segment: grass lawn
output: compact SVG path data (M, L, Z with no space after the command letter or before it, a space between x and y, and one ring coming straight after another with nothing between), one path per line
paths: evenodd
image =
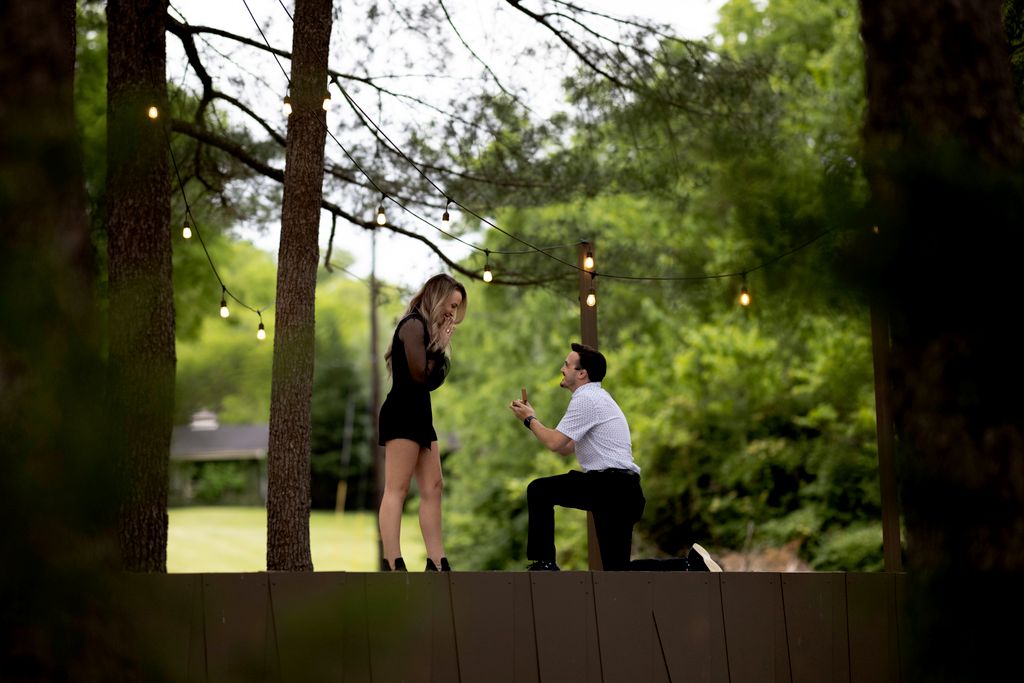
M174 573L253 572L266 570L266 510L259 507L191 507L169 509L167 572ZM376 514L368 512L351 512L341 515L328 511L313 511L310 520L310 535L313 566L316 571L374 571L378 570L377 547L378 538ZM425 553L416 515L406 515L403 519L401 540L404 559L411 571L420 571L425 563Z

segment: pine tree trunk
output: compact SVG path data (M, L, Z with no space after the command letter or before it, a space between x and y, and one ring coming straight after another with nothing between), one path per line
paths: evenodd
M0 678L19 681L122 680L109 649L117 642L108 602L95 597L103 592L102 571L116 564L115 499L110 483L112 469L105 446L102 403L103 371L96 290L96 265L85 212L84 179L73 105L76 1L0 2L0 352L0 514L7 521L0 539Z
M292 72L290 92L293 113L289 116L275 313L274 350L268 455L267 570L312 571L309 537L310 487L311 401L313 383L316 270L319 262L318 233L322 189L326 119L322 105L327 86L327 66L332 18L330 0L297 0L294 15Z
M160 572L166 571L168 463L173 414L175 366L175 328L169 219L169 170L164 126L168 118L165 78L165 20L168 0L108 1L108 119L107 218L109 270L109 359L110 387L108 409L120 463L124 491L120 533L123 567L129 571ZM155 121L146 115L150 106L156 106L161 114Z
M1020 316L1016 296L1022 244L1020 218L1024 213L1021 168L1024 146L998 3L984 0L862 0L862 30L867 58L868 113L864 128L869 182L880 232L870 238L875 279L890 314L892 342L890 369L902 505L906 525L912 647L908 671L913 680L996 680L1015 650L1010 637L1020 629L1002 627L1001 614L1017 622L1022 592L1009 577L1024 568L1024 356L1009 324Z

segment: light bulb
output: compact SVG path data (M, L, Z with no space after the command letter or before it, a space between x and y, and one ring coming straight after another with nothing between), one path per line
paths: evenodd
M484 282L491 282L493 279L493 275L488 265L483 272L482 278Z
M185 219L184 224L182 230L182 235L184 239L190 239L192 236L192 231L188 219Z
M326 91L324 97L322 107L324 111L328 111L331 98L330 91Z
M155 106L150 106L148 110L148 115L150 119L157 119L159 115L159 109Z
M589 307L594 307L596 304L596 293L592 288L586 298L586 305Z
M585 257L583 263L584 270L591 271L594 269L595 264L593 254L592 252L588 252Z
M381 226L386 225L386 218L384 210L382 203L378 208L376 216L376 223Z
M744 306L749 306L751 302L751 298L748 290L746 286L742 286L740 293L739 300L740 305Z
M286 116L290 116L292 112L291 100L290 96L286 95L283 101L283 109Z
M450 223L450 216L449 211L445 210L442 216L442 223L446 224L446 225Z
M229 317L230 313L225 299L222 298L220 305L220 316L225 319Z
M261 321L258 326L258 330L256 336L258 340L265 340L266 336L266 332L265 327L263 322Z

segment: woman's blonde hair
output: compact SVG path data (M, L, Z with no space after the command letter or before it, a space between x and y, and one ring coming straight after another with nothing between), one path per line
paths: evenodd
M462 296L462 300L455 313L455 324L461 323L465 316L467 308L467 294L464 286L452 276L445 274L438 274L427 280L417 294L413 296L402 316L403 319L416 309L426 319L431 343L427 347L428 352L439 351L448 355L450 351L450 342L442 348L439 343L440 333L447 310L445 304L453 292L458 291ZM385 353L385 358L389 373L391 370L392 345L389 344Z

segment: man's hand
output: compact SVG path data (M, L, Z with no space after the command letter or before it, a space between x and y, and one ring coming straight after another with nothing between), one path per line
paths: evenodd
M510 408L515 414L520 421L524 420L528 417L535 414L534 408L527 402L520 400L513 400L510 405Z

